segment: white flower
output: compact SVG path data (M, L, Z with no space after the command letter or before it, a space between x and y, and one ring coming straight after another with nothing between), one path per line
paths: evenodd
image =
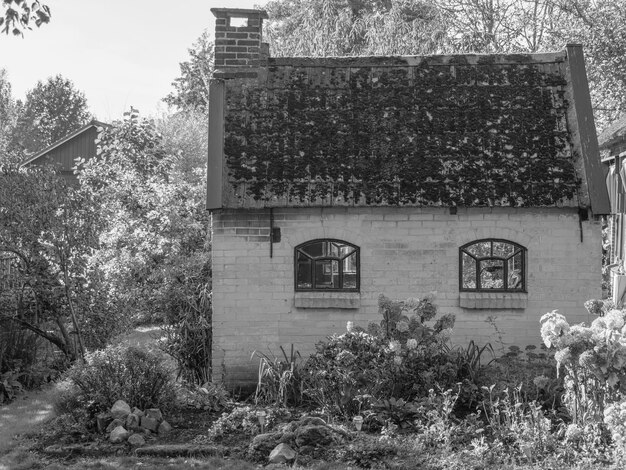
M402 357L400 356L395 356L394 359L394 363L397 365L401 365L402 363Z
M605 317L599 317L595 319L594 319L592 323L591 324L591 328L594 330L598 331L603 330L607 328L607 324L604 318Z
M416 348L417 348L417 340L413 338L409 338L411 339L408 339L406 344L407 348L407 349L412 350Z
M389 348L391 352L399 352L401 349L401 344L396 340L391 340L389 344Z
M352 332L354 328L354 323L352 321L348 321L347 324L346 329L347 327L347 332Z
M580 439L582 437L583 433L582 429L576 424L570 424L567 428L565 434L566 439L570 441L576 441Z
M397 323L396 328L399 332L405 332L409 330L409 326L407 322L405 321L401 321Z
M538 389L545 389L549 382L549 378L544 375L540 375L542 376L538 376L533 379L533 382Z
M605 323L607 326L607 328L614 329L621 329L624 325L624 319L621 311L613 309L607 313L604 317Z

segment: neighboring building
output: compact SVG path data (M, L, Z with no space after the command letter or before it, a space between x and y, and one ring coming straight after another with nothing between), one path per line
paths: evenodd
M606 182L611 205L611 216L609 220L610 246L609 263L615 265L613 270L617 271L620 267L625 268L624 263L626 256L626 113L600 134L599 141L600 149L605 153L602 160L607 168ZM613 299L618 304L623 304L626 293L626 281L617 281L613 277L612 281Z
M582 303L601 296L601 215L611 212L595 132L581 45L569 45L565 51L544 54L321 58L271 58L261 36L265 11L216 8L215 73L210 85L208 208L213 211L213 364L216 377L224 365L228 382L254 383L258 364L251 360L251 351L274 352L292 343L304 356L326 335L345 331L347 320L361 327L379 319L377 301L380 293L392 298L422 297L435 290L440 312L457 314L453 341L495 342L499 340L488 320L494 316L505 343L521 346L540 343L539 318L546 312L557 308L572 322L591 320ZM233 18L243 18L243 25L234 26Z
M74 184L78 182L77 178L72 169L75 165L75 159L80 157L87 161L96 156L97 152L96 141L98 137L99 130L108 125L93 119L91 122L33 155L21 165L24 166L53 164L58 166L60 173L69 183Z

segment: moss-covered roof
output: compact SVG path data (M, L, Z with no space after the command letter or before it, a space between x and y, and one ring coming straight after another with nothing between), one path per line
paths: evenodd
M224 79L224 150L226 185L223 198L225 207L328 205L389 205L532 206L587 205L586 183L573 102L567 52L526 55L466 55L418 57L293 58L270 58L256 79Z

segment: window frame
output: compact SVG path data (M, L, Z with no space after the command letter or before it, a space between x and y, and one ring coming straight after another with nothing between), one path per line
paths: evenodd
M331 238L320 238L307 241L298 245L294 249L294 290L297 292L360 292L360 248L353 244L343 240ZM342 287L338 288L318 288L314 287L315 283L315 271L316 261L333 260L338 261L338 266L340 283ZM301 249L320 242L339 243L346 245L354 249L356 251L343 258L332 256L324 256L313 258ZM308 288L302 288L298 286L298 253L302 253L311 260L312 287ZM356 287L352 288L343 288L343 282L344 275L342 261L353 254L356 254Z
M527 248L520 244L507 239L493 238L485 238L472 241L463 245L459 249L459 290L462 292L474 292L487 293L491 292L522 293L527 293ZM503 278L505 287L496 289L484 288L480 287L480 261L491 260L502 261L503 267ZM508 261L515 256L521 252L521 279L522 287L513 289L508 287ZM475 260L476 267L475 274L476 288L468 288L464 287L463 278L463 254L467 254L470 257ZM478 258L467 251L468 248L476 244L490 242L492 255ZM493 247L494 243L505 243L514 246L514 253L506 258L497 256L493 256Z

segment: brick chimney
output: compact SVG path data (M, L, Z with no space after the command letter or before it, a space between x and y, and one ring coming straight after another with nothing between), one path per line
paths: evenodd
M258 68L267 65L267 59L269 55L269 45L262 42L262 33L263 19L269 18L264 10L227 8L212 8L211 11L216 18L215 37L215 68L214 77L219 78L257 78Z

